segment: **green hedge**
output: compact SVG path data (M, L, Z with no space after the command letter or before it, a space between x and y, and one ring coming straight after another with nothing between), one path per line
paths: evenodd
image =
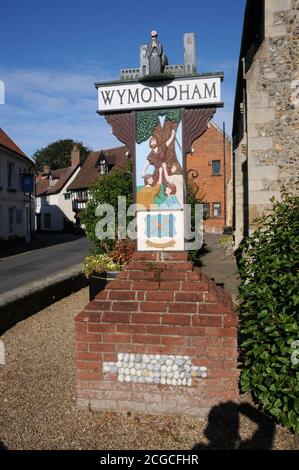
M298 433L299 425L299 351L297 355L299 335L298 319L299 291L299 198L287 193L284 189L280 203L272 199L273 213L256 221L259 227L241 246L242 258L238 267L241 281L239 293L240 305L239 309L241 326L241 360L242 364L241 385L243 392L250 391L260 404L283 425Z

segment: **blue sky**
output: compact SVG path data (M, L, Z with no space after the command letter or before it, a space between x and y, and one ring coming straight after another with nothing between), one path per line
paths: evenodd
M96 114L97 103L96 92L93 82L119 78L120 68L139 66L139 46L148 42L150 31L156 28L170 63L183 63L183 33L195 32L197 36L197 52L198 72L224 71L225 77L223 88L224 109L216 111L215 120L221 126L224 119L229 133L231 128L237 64L239 52L244 11L246 0L216 0L209 2L202 0L150 2L116 0L112 1L86 0L82 1L58 0L1 0L0 15L1 19L0 40L0 78L5 84L5 104L0 106L0 125L29 156L52 141L62 138L71 138L82 141L94 149L107 148L117 143L104 119Z

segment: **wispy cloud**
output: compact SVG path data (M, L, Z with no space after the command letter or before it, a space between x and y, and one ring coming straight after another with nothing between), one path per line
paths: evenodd
M110 128L103 119L96 114L97 102L96 91L94 87L94 82L100 80L107 80L112 78L109 73L104 70L100 70L93 64L86 65L85 72L82 65L79 70L70 70L66 71L56 70L27 70L23 69L7 70L0 69L0 77L6 85L6 104L0 106L0 125L16 142L27 154L32 155L38 148L46 146L50 142L57 139L70 138L81 141L95 149L109 147L118 141L111 135Z

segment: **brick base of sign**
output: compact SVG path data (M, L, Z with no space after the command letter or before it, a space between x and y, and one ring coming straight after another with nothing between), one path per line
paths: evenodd
M142 253L135 253L133 259L124 272L120 273L75 319L76 337L76 358L78 403L80 407L103 411L133 411L152 414L175 414L197 416L206 416L212 407L224 402L238 400L237 341L237 322L231 298L225 291L205 276L187 260L187 253Z

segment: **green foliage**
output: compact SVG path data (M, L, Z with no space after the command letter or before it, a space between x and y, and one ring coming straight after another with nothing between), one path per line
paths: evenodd
M92 247L91 252L96 253L102 253L112 251L115 246L115 240L99 240L97 237L95 232L97 223L104 217L95 216L96 208L101 204L111 204L115 211L115 219L118 220L118 196L126 196L126 210L133 202L133 182L132 165L130 162L127 169L118 168L106 175L99 177L90 189L90 196L86 208L82 214L81 219L86 228L86 235L92 242ZM127 224L130 219L131 218L127 218Z
M192 232L195 232L195 206L198 204L203 204L205 198L205 194L201 193L200 188L198 184L190 181L187 185L187 202L191 207L191 228ZM196 265L201 265L201 258L204 251L202 246L202 248L198 250L189 251L189 260L193 262Z
M88 279L92 273L101 273L109 271L119 271L121 268L119 264L114 261L106 254L94 254L85 258L84 263L83 272Z
M299 296L299 199L283 190L281 203L272 199L273 213L256 221L260 227L241 245L242 255L239 271L241 281L239 290L241 331L241 359L242 363L241 382L243 392L250 390L263 407L285 426L298 433L299 429L299 366L291 358L293 351L292 344L299 339L298 313Z
M84 162L87 156L90 151L90 149L79 142L76 142L71 139L63 139L65 140L60 140L50 143L47 147L37 150L32 157L35 161L36 166L38 171L42 171L44 166L47 165L53 170L54 170L70 166L71 162L71 151L74 144L76 144L80 151L80 156L81 164Z
M136 112L136 142L139 144L149 139L152 135L155 128L160 125L159 116L165 116L165 121L173 121L179 123L182 118L182 114L180 110L175 109L173 110L168 110L146 111Z

